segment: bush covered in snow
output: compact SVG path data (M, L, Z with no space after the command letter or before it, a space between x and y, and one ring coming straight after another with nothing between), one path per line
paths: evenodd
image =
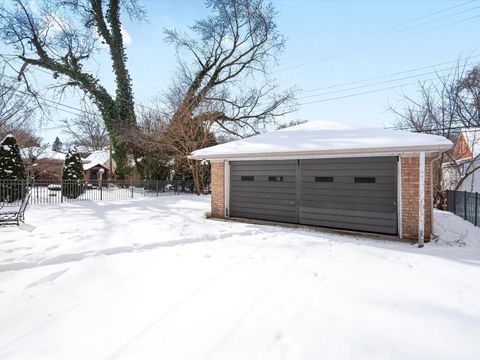
M25 190L25 183L21 181L26 180L26 171L21 157L19 148L15 137L11 135L7 135L0 144L0 180L8 180L0 185L0 201L13 202L23 197Z
M74 150L70 150L66 155L62 175L62 180L64 180L63 189L63 196L71 199L76 198L85 192L84 175L83 167L81 158L79 154Z

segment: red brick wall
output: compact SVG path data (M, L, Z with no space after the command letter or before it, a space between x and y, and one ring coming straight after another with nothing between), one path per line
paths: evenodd
M418 219L419 211L418 207L419 201L419 159L418 154L415 156L401 158L401 174L402 192L401 196L402 202L402 239L418 241ZM424 226L425 240L429 240L431 235L432 205L431 181L430 158L426 157L425 160L425 222Z
M225 171L224 162L212 162L211 165L211 216L218 218L224 218L225 210L225 203L224 196L225 198L224 179L224 173Z

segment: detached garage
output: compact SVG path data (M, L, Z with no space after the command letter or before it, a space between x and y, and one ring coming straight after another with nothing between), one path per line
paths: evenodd
M452 143L443 137L399 131L379 129L353 128L335 123L318 121L305 124L195 151L190 157L201 160L208 159L212 164L212 216L254 219L396 235L404 239L429 239L431 234L432 195L431 188L431 163L438 154L451 148Z

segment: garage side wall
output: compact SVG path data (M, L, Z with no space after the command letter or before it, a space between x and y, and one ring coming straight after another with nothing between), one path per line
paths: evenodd
M417 154L416 156L402 156L401 163L402 203L402 238L406 240L418 241L419 197L419 158ZM425 240L429 240L431 235L432 205L431 179L430 162L430 158L426 157L425 162L425 221L424 225L425 233Z
M212 162L211 165L211 216L217 218L224 218L225 214L225 166L223 161L221 162Z

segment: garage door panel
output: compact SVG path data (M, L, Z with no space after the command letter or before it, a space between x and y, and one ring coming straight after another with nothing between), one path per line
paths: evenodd
M315 170L304 170L302 167L302 177L312 177L313 179L317 176L323 176L344 177L349 178L351 182L353 177L375 177L379 176L384 177L388 177L392 178L392 169L375 169L377 170L366 169L352 170L347 167L341 170L336 170L332 171L327 169L319 168Z
M237 193L255 193L268 195L269 194L296 194L296 192L294 188L273 188L263 189L259 187L241 187L243 188L238 188L231 192L234 194Z
M283 197L282 198L276 197L264 198L254 197L250 197L236 196L232 198L235 205L251 204L257 207L264 204L269 205L277 205L296 206L296 198L294 197L287 198Z
M231 208L235 211L236 210L249 211L253 213L261 212L268 209L268 213L273 214L282 215L282 214L290 212L290 215L296 213L296 205L292 205L282 204L283 205L281 210L278 210L278 204L264 204L258 205L260 204L241 202L243 203L236 203L234 207Z
M248 213L246 212L242 212L241 215L230 215L233 217L243 218L247 219L260 220L271 221L287 223L296 223L296 221L290 216L277 216L266 213L258 214Z
M348 169L353 171L372 170L372 171L377 170L392 170L396 167L390 163L373 163L375 164L367 163L348 163ZM345 164L331 164L329 165L323 165L322 168L326 171L330 171L334 172L344 170L346 166ZM310 171L314 171L318 169L318 166L313 163L309 164L302 164L302 170L306 171L306 172Z
M300 160L300 178L299 222L303 224L336 227L347 229L397 234L396 177L396 157L380 157L378 158L323 159L309 160ZM371 183L355 182L355 177L373 178ZM315 177L323 177L323 180L316 181Z
M287 165L281 165L269 166L265 165L261 166L235 166L235 167L234 171L243 173L251 171L254 172L260 172L268 170L269 171L281 172L291 170L295 170L296 166L295 164L289 164Z
M308 189L302 188L302 197L305 196L313 197L320 196L325 196L325 194L343 199L345 197L354 199L355 201L359 201L360 198L386 198L391 199L392 191L382 190L375 191L364 189L360 190L352 189L336 189L334 188L330 190L330 195L329 190L323 189Z
M371 203L367 204L359 202L350 202L350 203L335 201L326 201L321 204L320 209L328 209L353 210L368 211L372 211L380 213L389 213L396 210L394 208L390 202L380 203ZM308 198L302 198L301 201L302 206L314 208L319 206L318 201L312 200Z
M262 185L277 186L281 186L286 183L296 183L296 176L286 175L271 175L252 175L249 172L249 175L232 175L231 179L232 185L237 186L258 186ZM283 176L283 181L275 182L269 180L269 176ZM242 180L242 176L254 176L254 180L248 181ZM287 185L290 186L292 185Z
M326 218L327 216L338 217L338 216L351 218L348 220L353 222L353 218L358 219L361 223L365 219L374 219L391 221L396 215L394 211L385 212L371 211L359 210L355 210L350 208L346 209L318 208L314 207L302 206L300 209L303 214L311 216L321 215Z
M307 166L312 165L316 166L320 160L323 166L334 165L348 165L361 163L370 164L390 164L393 157L384 156L386 157L360 157L338 158L311 159L301 160L303 166Z
M313 190L317 189L328 190L350 190L354 189L363 190L371 190L371 184L365 184L359 183L355 184L349 183L333 183L323 182L325 183L317 182L304 182L302 188L304 192L311 189ZM395 191L397 185L393 182L391 183L376 183L376 189L383 191Z
M251 208L241 208L233 207L231 210L231 216L238 217L254 218L258 219L275 221L280 218L285 222L294 223L296 222L296 211L274 210L269 209Z
M337 184L359 184L365 185L365 183L354 183L354 176L369 177L373 176L370 174L366 176L362 175L340 176L335 176L330 174L328 175L321 175L317 173L314 175L302 177L302 184L318 184L320 185L325 184L329 184L324 182L316 182L315 177L322 176L329 177L333 177L334 183ZM396 178L392 176L375 176L375 184L395 184Z
M344 228L348 228L353 230L357 230L359 226L368 225L366 226L372 227L376 226L379 227L386 228L390 227L392 219L384 219L364 218L360 218L356 217L348 218L344 216L326 215L320 217L314 214L309 221L322 221L325 223L329 223L333 224L340 223L344 224ZM325 225L329 227L332 227L332 225ZM309 223L308 225L314 225ZM350 224L350 226L347 225Z
M251 171L253 170L247 171L239 171L231 172L231 174L236 180L238 176L238 180L240 180L242 175L243 176L253 176L257 177L278 176L296 176L296 171L295 169L291 170L282 170L278 171L263 169L265 170Z
M255 218L265 220L292 222L297 222L297 163L296 159L285 161L235 161L230 163L231 177L230 215L238 217ZM242 181L242 176L253 176L253 181ZM271 181L270 177L277 177L273 180L282 180L280 181Z
M290 188L295 185L296 181L289 181L277 182L273 184L272 183L271 181L262 181L248 182L250 183L239 181L233 181L232 179L231 184L233 188L236 188L251 187L261 189L262 191L273 187L276 188Z
M353 227L351 222L339 222L331 221L315 218L308 220L308 224L303 225L310 225L330 228L350 230L370 232L377 233L392 234L391 230L391 226L384 226L365 224L355 224Z

